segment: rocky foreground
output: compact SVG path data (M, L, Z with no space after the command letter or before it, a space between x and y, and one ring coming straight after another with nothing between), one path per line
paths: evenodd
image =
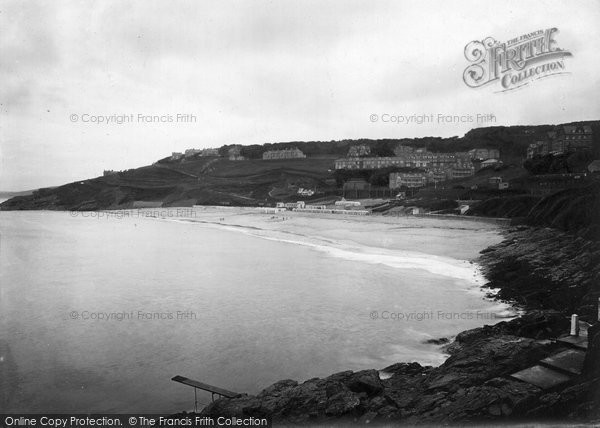
M598 319L598 299L600 295L600 243L596 240L591 240L551 228L531 228L522 226L512 229L505 234L505 240L501 243L483 250L479 261L484 267L484 273L489 281L488 286L499 290L495 297L515 304L527 310L544 309L554 309L562 312L566 315L578 314L582 320L592 323Z
M440 367L421 366L417 363L398 363L382 370L344 371L322 379L316 378L300 383L293 380L282 380L270 386L257 395L243 395L237 398L217 400L202 411L202 416L272 417L277 424L381 424L494 423L524 421L581 422L600 421L600 325L596 324L589 329L589 346L582 374L557 388L543 390L533 385L508 377L512 373L533 366L541 359L559 352L563 346L552 340L569 332L569 315L575 311L592 324L596 321L600 279L600 247L598 243L551 229L518 228L507 232L506 241L484 251L481 259L492 287L499 287L498 298L518 304L529 310L527 314L517 319L460 333L446 349L450 356Z

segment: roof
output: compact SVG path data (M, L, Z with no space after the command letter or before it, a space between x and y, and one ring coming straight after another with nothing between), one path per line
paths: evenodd
M287 148L279 149L275 149L266 151L266 153L270 153L288 151L301 151L296 147L289 147Z

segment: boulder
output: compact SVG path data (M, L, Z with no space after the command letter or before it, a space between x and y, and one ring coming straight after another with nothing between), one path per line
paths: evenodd
M556 348L553 344L522 337L502 334L497 336L484 333L472 331L461 345L460 351L454 353L440 366L431 370L427 377L427 390L434 390L455 391L462 387L479 385L486 381L495 377L506 376L535 364L550 354Z
M345 383L350 390L357 393L363 392L370 396L377 394L383 391L383 385L379 377L379 372L375 370L366 370L355 373L353 373Z

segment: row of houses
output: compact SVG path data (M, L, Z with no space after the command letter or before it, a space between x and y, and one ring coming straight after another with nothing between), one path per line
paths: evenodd
M310 205L305 203L307 202L303 201L298 201L296 202L279 202L276 204L276 208L282 208L290 210L297 208L319 209L324 209L327 207L324 205Z
M212 148L198 149L193 148L187 149L184 153L178 152L172 152L171 160L180 160L185 158L189 158L198 156L200 157L219 156L219 150L216 148Z
M390 189L396 189L402 187L414 188L423 187L429 184L442 182L448 180L468 177L474 175L474 167L457 167L444 171L403 172L398 172L390 173L389 178L389 185Z
M443 153L433 153L424 148L416 148L400 144L393 149L394 157L399 157L408 160L412 160L416 162L426 161L453 162L458 159L463 161L472 160L482 161L489 159L500 159L500 153L498 149L486 148L476 148L465 152ZM357 158L361 157L365 158L372 157L370 146L364 144L351 146L347 154L347 158Z
M449 180L463 178L472 176L475 172L475 167L471 164L465 164L463 165L454 165L447 169L435 170L429 170L413 172L394 172L389 174L389 185L390 189L397 189L401 187L416 188Z
M395 156L381 157L374 157L370 156L370 150L368 146L364 145L350 147L347 157L335 160L335 169L379 169L389 167L400 167L423 168L434 170L448 169L454 166L468 167L468 165L472 165L473 161L493 161L500 159L500 152L496 149L479 148L464 152L445 153L431 152L425 149L415 149L411 147L400 145L394 151Z
M441 153L431 152L422 148L416 149L410 146L400 145L394 149L395 156L383 157L371 157L369 147L365 145L359 145L351 147L346 158L336 159L335 164L335 169L380 169L390 167L413 168L423 170L414 172L399 172L390 174L389 181L389 189L396 189L404 186L411 188L422 187L430 183L435 183L453 179L468 177L474 175L476 169L475 164L482 168L489 166L495 166L501 163L499 150L487 148L476 148L466 152Z
M265 213L281 213L287 211L292 211L308 213L321 213L332 214L355 215L366 215L370 214L370 211L366 209L360 209L360 202L354 203L351 201L342 200L341 203L336 202L334 207L329 207L326 205L315 205L307 204L303 201L291 202L286 203L282 202L278 202L274 208L267 207L265 208L261 208L261 211Z
M262 154L262 160L271 160L294 159L303 159L307 157L302 151L295 147L291 148L284 149L278 150L273 150L267 151ZM228 151L228 159L233 161L246 160L247 158L241 155L242 146L233 146Z
M263 160L295 159L299 159L306 158L306 156L300 149L293 147L287 149L265 151L262 156ZM187 149L184 153L178 152L172 152L170 159L174 161L195 157L219 156L219 149L213 148L209 148L207 149ZM231 146L228 150L227 158L232 161L237 161L246 160L247 158L242 155L242 145Z
M241 154L242 150L242 146L238 145L231 147L228 150L228 159L231 161L239 161L246 160L246 157Z
M559 154L568 153L591 148L593 143L593 132L591 126L586 125L582 126L577 126L569 125L560 127L556 130L547 133L546 139L537 141L529 145L527 149L527 158L532 158L536 156L544 156L550 154Z
M304 208L297 208L292 211L310 213L340 214L343 215L349 215L360 216L369 215L371 212L368 210L344 209L335 209L326 208L322 209Z
M264 152L262 156L263 160L270 160L291 159L299 159L306 158L306 155L302 151L297 148L293 147L294 148L290 148L281 150L272 150Z
M482 161L492 159L499 159L500 154L497 149L478 148L466 152L444 153L434 153L422 148L418 149L409 146L399 145L394 150L395 156L385 157L371 157L371 148L367 145L355 145L350 147L347 157L335 160L335 169L379 169L393 166L435 169L448 169L452 166L459 165L463 167L473 160ZM262 155L262 160L305 159L306 155L299 149L295 147L285 149L265 151ZM194 157L220 156L219 149L213 148L199 149L191 148L182 152L173 152L170 159L174 161ZM247 160L242 154L242 145L237 145L228 148L227 159L234 161Z
M471 160L461 155L442 153L430 153L426 154L416 154L403 156L385 157L342 158L335 160L334 165L335 169L348 169L352 170L365 169L381 169L389 167L423 168L432 169L448 169L454 166L468 167L473 165Z
M471 160L484 161L494 159L500 159L500 152L498 149L482 148L475 148L467 152Z
M391 173L389 177L389 185L390 189L396 189L401 187L416 188L423 187L428 183L428 178L425 172L421 173Z

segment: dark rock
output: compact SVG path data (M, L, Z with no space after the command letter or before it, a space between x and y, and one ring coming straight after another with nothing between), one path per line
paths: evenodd
M513 414L515 408L525 401L539 394L540 389L531 385L519 381L502 378L495 378L484 384L466 388L461 395L454 394L438 395L437 403L442 400L441 405L431 409L431 402L427 400L421 400L416 403L416 409L412 421L421 423L464 422L499 420Z
M493 416L498 416L502 415L502 410L499 404L493 404L488 408L488 412Z
M425 367L420 365L419 363L414 362L412 363L397 363L387 367L381 370L381 371L386 373L390 373L394 375L398 374L399 375L411 375L420 374L432 368L427 366Z
M429 339L423 342L426 344L441 345L442 345L446 344L450 342L450 339L446 338L440 338L436 339Z
M291 388L296 387L299 382L292 380L287 380L281 380L270 386L261 392L257 397L272 396L280 396L284 393Z
M582 300L584 296L599 291L596 279L600 273L600 265L596 256L600 248L600 243L593 240L584 240L567 233L548 228L528 228L524 230L516 230L508 232L505 241L492 247L496 251L483 253L478 260L484 267L484 272L489 282L490 287L498 289L497 298L514 303L529 310L548 309L559 311L565 315L576 313L583 319L594 319L596 302Z
M389 400L386 397L382 396L377 396L371 400L368 404L367 407L367 411L376 411L390 404Z
M559 392L554 391L542 394L521 410L524 416L534 419L564 419L570 416L575 416L580 418L591 417L594 412L593 408L598 408L599 403L589 398L594 389L598 388L598 383L590 382L579 382ZM596 417L600 415L598 411Z
M493 334L494 330L490 325L482 327L464 331L460 333L456 336L456 342L463 344L467 344L483 338L487 337L492 334Z
M461 344L460 351L450 356L441 366L433 369L427 376L428 390L435 390L456 391L462 387L478 385L494 377L505 376L534 364L541 359L549 355L554 348L552 344L541 343L532 339L509 335L492 336L480 331L467 335L466 343Z
M327 407L325 410L325 414L331 416L339 416L344 415L352 411L359 406L360 402L359 398L353 392L349 391L343 391L327 399Z
M456 342L462 345L471 343L486 337L495 336L504 334L539 339L555 338L568 331L570 324L569 319L559 312L554 310L544 310L542 311L532 311L518 318L513 319L509 321L503 321L493 325L489 325L461 332L456 337ZM449 348L450 351L454 352L455 348Z
M383 390L383 386L381 380L380 380L378 371L374 370L366 370L352 374L346 384L351 391L358 393L363 392L369 395L377 394Z
M428 384L428 389L452 389L448 387L451 386L461 379L461 375L454 373L449 373L437 378Z

